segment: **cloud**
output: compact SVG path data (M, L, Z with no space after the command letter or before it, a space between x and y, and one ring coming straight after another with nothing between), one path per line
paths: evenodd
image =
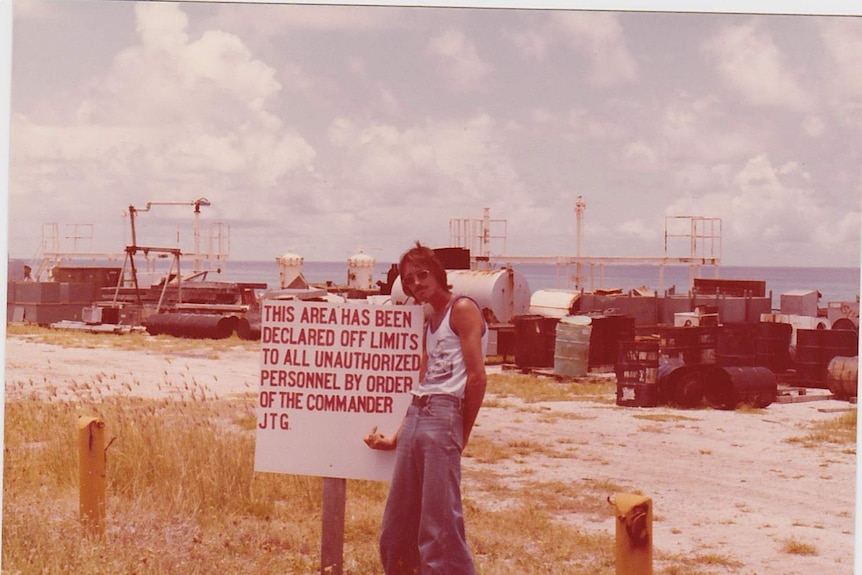
M798 163L790 162L776 167L765 153L752 157L736 169L726 191L679 199L668 208L667 215L688 214L701 214L722 219L724 252L733 251L738 259L735 264L753 264L757 259L747 260L754 255L771 258L771 265L797 265L806 259L816 260L816 254L828 255L832 250L845 250L859 242L860 209L824 204L810 180L810 176Z
M641 168L651 169L656 167L657 155L654 149L651 146L639 141L627 143L623 149L623 156L628 165L634 169Z
M491 66L484 61L479 55L475 44L467 38L463 32L456 30L449 30L431 38L428 43L427 50L437 61L439 70L451 80L453 88L460 90L470 90L480 85L491 71Z
M626 38L616 14L607 12L560 11L552 14L558 29L564 33L564 41L568 42L577 52L585 56L589 62L589 68L587 78L590 83L601 86L611 86L634 81L638 76L638 67L635 59L628 49Z
M528 60L541 63L545 61L551 42L549 35L534 29L519 30L521 29L507 33L509 37L519 53L526 57Z
M317 151L299 134L288 129L270 109L281 89L273 68L254 56L238 36L210 29L194 40L188 33L188 19L179 6L159 3L136 3L138 42L120 51L102 77L80 86L72 99L75 109L64 113L62 101L49 113L35 117L17 116L13 123L14 190L9 199L16 209L35 194L57 193L70 197L87 197L95 210L116 210L129 201L184 200L206 195L224 212L256 219L273 217L267 195L281 194L287 180L312 181ZM250 190L255 190L258 202L248 202ZM114 198L121 189L125 199Z
M824 83L828 88L828 99L831 107L834 111L835 121L856 130L862 129L862 67L859 62L859 56L862 52L862 28L859 24L859 18L825 18L818 20L821 37L829 59L823 65L823 76L827 79Z
M480 206L482 199L499 194L501 189L517 196L523 188L507 155L495 142L499 139L499 128L492 118L483 114L459 121L430 121L403 128L381 123L358 123L347 118L336 119L328 130L330 142L345 152L347 159L345 171L355 175L358 186L373 197L384 195L385 199L423 196L423 201L450 207L457 201Z
M615 227L615 232L626 237L641 241L647 241L652 242L660 237L660 231L654 225L648 225L641 219L634 219L621 222Z
M702 49L725 82L727 86L740 95L751 105L761 107L782 107L799 110L810 108L810 98L790 67L789 62L767 32L763 30L758 20L750 20L742 24L726 26L703 42Z

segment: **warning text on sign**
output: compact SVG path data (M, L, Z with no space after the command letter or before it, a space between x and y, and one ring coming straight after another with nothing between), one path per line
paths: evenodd
M324 302L280 301L266 301L262 307L261 364L258 415L258 428L262 430L301 431L296 421L296 412L389 414L393 412L395 396L411 392L416 383L421 357L422 314L415 307L402 308L361 304L333 304Z

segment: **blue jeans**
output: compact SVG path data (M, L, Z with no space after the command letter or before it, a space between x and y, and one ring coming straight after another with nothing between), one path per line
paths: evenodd
M472 557L466 543L460 488L461 470L461 452L463 448L463 425L460 398L448 395L433 395L421 400L414 400L408 410L398 436L395 467L389 495L383 516L380 544L381 561L386 575L475 575Z

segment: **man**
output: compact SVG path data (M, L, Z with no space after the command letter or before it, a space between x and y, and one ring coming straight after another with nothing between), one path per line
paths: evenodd
M364 441L373 449L396 450L396 462L380 535L380 551L385 575L474 575L475 569L466 541L460 489L461 454L468 441L485 393L486 379L484 360L488 337L485 323L478 305L471 299L454 295L448 286L445 269L433 251L417 242L416 246L401 256L399 270L404 292L418 302L430 304L432 311L426 323L425 342L419 383L413 391L414 397L398 432L388 437L373 429Z

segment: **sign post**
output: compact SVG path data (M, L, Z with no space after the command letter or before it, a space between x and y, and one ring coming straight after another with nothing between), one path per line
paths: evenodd
M336 478L323 478L323 487L322 530L321 557L321 575L343 575L343 555L345 528L346 491L346 479Z
M410 392L417 384L422 351L423 313L421 306L404 306L281 300L267 300L262 303L260 384L258 394L255 471L324 477L322 562L321 573L340 574L342 567L346 478L389 481L394 467L394 451L371 450L362 440L375 425L383 434L396 433L410 401Z

